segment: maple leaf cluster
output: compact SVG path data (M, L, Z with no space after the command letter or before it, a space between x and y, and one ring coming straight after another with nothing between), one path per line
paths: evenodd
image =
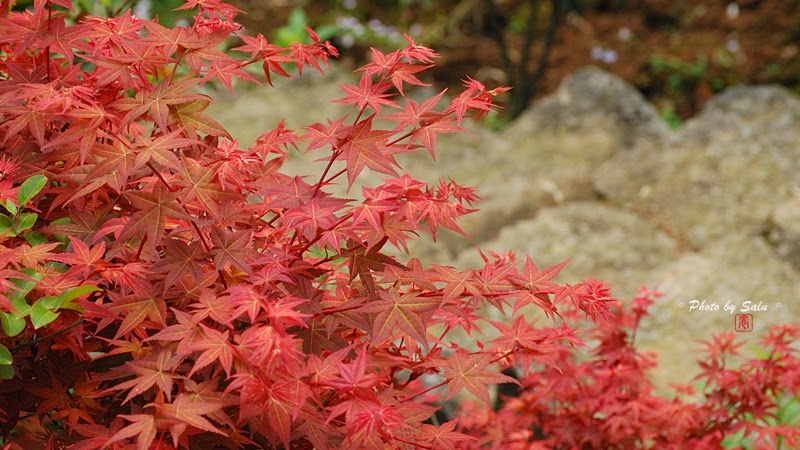
M793 345L800 336L800 325L775 326L762 337L760 353L748 359L738 351L741 345L731 332L720 334L704 345L704 359L699 361L701 370L693 385L674 385L676 393L671 399L657 394L646 372L656 366L654 355L637 351L634 346L636 331L648 308L659 294L642 289L637 297L606 321L593 328L593 339L596 343L590 355L568 354L555 366L541 366L540 370L529 370L519 378L522 386L519 396L506 399L499 409L476 408L482 413L476 415L468 402L463 405L457 430L474 438L463 445L464 449L493 448L516 449L618 449L641 448L666 449L701 449L740 448L757 449L798 448L800 444L798 397L800 390L800 351Z
M179 8L195 12L192 23L170 29L126 11L113 18L75 17L69 0L35 0L28 9L16 10L5 0L0 7L0 207L0 380L0 444L5 449L50 448L97 448L448 449L477 445L483 438L468 421L436 423L433 416L442 402L467 392L487 405L493 401L490 385L519 382L499 372L506 366L577 371L566 362L581 341L568 325L537 328L523 318L524 309L538 308L554 319L579 313L593 320L614 320L609 308L616 303L601 284L558 285L553 280L564 264L540 268L529 258L518 264L513 254L484 256L484 267L464 270L390 256L387 247L408 250L408 242L420 233L447 229L461 233L459 218L473 211L476 192L449 179L427 184L402 171L396 155L426 149L433 157L438 134L460 132L463 120L487 114L498 91L467 77L464 91L448 102L442 93L420 103L404 98L407 87L426 84L417 76L432 65L437 54L410 39L406 48L386 54L374 49L357 85L343 85L339 102L353 106L354 113L292 131L282 122L244 149L206 111L212 99L196 89L214 81L232 89L235 79L260 84L254 69L271 85L274 76L290 77L289 68L323 71L338 51L309 30L312 43L277 47L261 35L244 36L235 20L237 9L218 0L191 0ZM490 322L502 335L469 346L453 337L460 330L473 337L480 333L478 312L491 308L510 313L508 322ZM281 170L293 148L329 162L320 174L292 177ZM384 175L380 185L362 189L360 199L341 199L329 193L332 184L345 181L350 189L366 170ZM219 50L233 35L242 44L228 52ZM741 398L720 393L718 405L732 405ZM786 370L780 382L793 381Z

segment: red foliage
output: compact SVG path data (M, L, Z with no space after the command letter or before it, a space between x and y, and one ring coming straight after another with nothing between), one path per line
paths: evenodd
M0 437L5 449L64 448L353 448L460 448L492 442L501 447L536 438L556 447L628 448L633 443L717 443L724 434L743 428L765 440L787 431L741 420L769 416L779 387L797 388L797 363L786 342L798 331L789 327L769 337L770 358L736 373L724 367L725 345L716 345L703 374L714 387L707 408L653 398L642 372L649 364L621 337L629 315L610 315L608 291L598 282L563 287L551 281L563 265L540 269L528 258L521 268L512 255L492 255L479 270L461 270L395 258L383 251L388 244L406 250L408 241L420 231L455 230L477 196L471 189L447 180L431 186L402 173L394 155L423 147L433 154L437 133L460 132L463 118L487 114L495 92L468 78L465 91L437 112L441 94L420 104L402 99L404 83L416 85L437 54L409 39L409 46L386 55L375 50L357 86L342 86L345 96L337 101L355 106L357 113L293 131L280 124L244 150L205 110L212 100L194 89L215 80L232 89L234 78L257 82L246 68L259 64L271 85L272 75L289 76L285 63L321 71L337 50L310 32L313 43L280 48L259 37L240 36L239 59L216 48L241 28L234 20L238 10L218 0L190 0L181 8L195 11L194 23L171 30L126 12L115 18L85 17L76 23L65 0L35 0L31 9L13 13L5 0L0 11L0 201L6 212L0 215ZM430 393L447 385L449 399L465 389L485 402L491 401L488 385L515 381L496 371L513 362L539 370L523 381L530 389L500 411L437 425L425 423L438 408L428 402ZM553 317L579 312L593 319L610 319L596 361L580 364L567 359L579 340L569 327L535 328L521 318L519 307L534 304ZM494 324L504 335L470 350L453 341L452 330L476 331L476 311L513 305L509 324ZM289 176L280 171L292 147L318 153L330 163L312 178ZM344 200L329 194L329 185L345 177L349 187L365 169L388 176L380 186L363 189L363 200ZM516 428L499 442L486 437L513 423ZM665 419L680 420L673 433L664 432Z
M741 433L747 438L746 449L799 448L800 429L779 422L777 400L794 397L800 389L800 354L789 345L800 336L800 327L792 325L774 327L763 339L765 356L749 359L733 368L725 359L737 352L732 332L721 335L706 345L706 358L700 363L703 370L698 379L702 387L697 390L690 386L677 386L679 395L669 399L656 395L645 371L655 366L653 356L637 352L633 345L636 329L655 295L643 289L627 308L617 310L610 320L594 328L596 347L591 355L580 357L575 353L561 354L559 360L551 360L528 369L522 379L522 393L517 397L508 399L497 412L481 408L482 414L476 414L465 403L458 430L477 439L461 448L547 449L617 449L640 448L671 449L719 449L723 438ZM505 339L509 339L520 325L515 321L514 330L504 325Z

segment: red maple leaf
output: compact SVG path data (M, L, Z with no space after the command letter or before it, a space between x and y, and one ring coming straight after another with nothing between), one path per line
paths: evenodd
M129 219L120 232L118 239L123 240L133 237L145 235L148 239L148 244L153 249L159 244L166 230L167 219L186 219L187 215L178 204L179 192L172 192L161 183L155 183L151 190L133 190L125 191L124 195L137 210Z
M160 295L141 293L136 293L122 296L116 292L108 292L109 299L112 301L107 306L108 310L120 315L123 319L116 334L115 338L126 335L132 331L146 320L150 321L154 324L162 326L166 326L166 304L164 300Z
M90 249L82 240L70 236L73 253L63 253L53 256L51 259L67 264L71 266L67 272L66 276L74 276L79 274L87 279L94 271L104 269L108 266L108 263L102 259L106 250L105 242L101 242Z
M387 146L388 140L394 133L384 130L372 130L373 115L357 123L349 133L348 138L339 148L346 163L348 184L348 190L352 185L357 177L365 167L384 174L397 175L394 167L400 167L391 153L392 149Z
M255 257L255 251L249 245L252 238L252 230L231 231L217 228L213 228L211 237L214 247L210 253L213 256L215 265L218 269L224 268L226 263L230 263L234 267L246 273L251 273L252 269L249 261Z
M466 441L473 441L478 439L468 435L454 431L458 420L452 420L437 426L426 424L422 424L420 431L420 437L424 443L432 448L446 450L456 450L460 448L459 443Z
M398 51L392 52L387 55L374 48L371 48L372 62L365 65L356 70L365 72L365 76L370 77L377 74L379 75L391 70L400 59L402 57Z
M387 99L393 95L384 93L393 85L383 82L374 85L371 76L363 76L359 82L358 86L338 84L347 94L345 97L334 100L335 103L351 104L360 110L364 109L368 106L372 108L378 115L381 111L381 105L393 107L399 107L395 102Z
M473 354L469 355L455 355L448 359L448 365L446 369L445 376L449 379L447 399L451 398L465 388L474 395L489 404L491 403L487 385L492 384L511 383L520 384L516 379L491 370L486 370L492 359L492 355Z
M431 265L438 275L436 280L447 283L443 289L444 301L447 302L455 299L461 296L462 294L467 293L474 297L481 297L481 290L475 279L475 271L471 269L460 271L452 267L436 265Z
M132 415L120 415L120 417L132 423L118 431L104 442L103 447L107 447L114 443L127 439L136 437L136 450L149 450L157 434L156 417L150 414L136 414Z
M228 376L230 376L233 360L233 347L229 341L229 330L222 332L208 327L200 323L199 325L203 332L201 336L193 341L192 345L186 350L203 352L195 359L195 363L192 369L189 373L189 376L208 365L218 361Z
M144 90L138 92L134 98L122 98L110 106L121 111L128 111L121 123L126 124L141 117L144 113L148 113L162 131L167 132L169 121L169 106L184 104L191 101L206 99L204 95L186 93L201 81L197 79L184 79L174 82L163 81L151 92Z
M174 380L172 370L180 361L168 348L161 348L153 351L152 355L127 362L107 375L108 380L133 375L133 379L115 385L109 390L130 390L123 403L126 403L137 396L142 395L152 387L157 386L164 395L169 399L172 393Z
M379 300L373 301L357 310L361 312L377 313L372 325L372 340L378 342L389 337L398 329L422 345L427 347L427 324L428 318L426 313L435 310L441 303L441 298L421 296L419 292L411 292L401 293L392 287L388 292L378 291Z
M401 95L404 95L403 88L403 82L418 86L430 86L430 84L421 81L413 74L426 70L433 65L414 65L407 63L399 63L393 66L390 79Z
M202 279L204 272L203 262L204 253L199 242L195 241L188 244L182 241L174 239L166 240L165 257L152 265L151 270L156 273L167 273L164 285L164 291L175 285L177 281L187 273L191 274L195 282L199 283Z

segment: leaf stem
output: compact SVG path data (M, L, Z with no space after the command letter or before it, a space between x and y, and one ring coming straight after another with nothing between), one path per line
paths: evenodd
M400 403L404 403L408 401L412 400L425 394L449 383L450 379L445 379L445 380L422 391L409 397L403 398L405 399L400 400Z
M36 338L30 341L16 346L10 349L10 352L13 353L18 351L24 348L32 346L44 340L49 339L64 333L77 326L85 322L83 317L66 327L54 332L47 335Z
M196 232L201 244L207 253L212 249L210 244L207 242L198 225L191 215L186 205L180 205L190 218L189 221L192 227ZM154 166L149 160L146 164L148 168L150 168L159 179L170 192L176 192L168 182ZM223 286L227 291L228 285L221 271L221 268L216 268ZM141 247L139 252L141 254Z
M311 198L314 198L320 190L322 186L327 175L336 159L341 155L341 151L337 149L332 152L331 157L328 162L327 165L316 184L315 189L312 194Z

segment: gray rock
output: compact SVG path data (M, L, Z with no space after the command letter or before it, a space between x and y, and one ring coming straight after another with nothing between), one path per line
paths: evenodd
M791 264L795 269L800 270L800 196L796 196L788 201L776 206L771 215L769 221L764 230L763 235L765 239L772 247L777 256Z
M745 344L743 351L748 352L759 345L758 337L772 325L787 323L800 317L800 276L788 263L780 260L760 237L737 233L722 238L697 253L689 251L673 262L651 273L650 278L660 280L653 286L665 295L651 307L652 314L644 320L637 336L638 348L657 352L661 358L661 366L656 373L658 384L663 387L668 382L688 382L697 372L695 361L702 357L700 341L709 341L713 334L735 331L735 314L752 313L753 332L736 333ZM690 310L693 299L708 306L716 304L720 310L712 311ZM767 306L765 311L742 311L746 301ZM734 311L725 311L725 304L733 306Z
M477 187L482 200L475 206L481 211L466 217L461 225L471 237L471 241L458 238L444 240L453 255L470 246L494 238L504 226L535 216L539 208L572 201L595 199L595 195L590 180L591 169L614 153L614 145L608 134L601 130L595 133L561 136L541 135L535 145L522 145L503 135L475 130L475 136L462 135L444 136L437 152L437 160L434 164L424 155L418 155L406 165L407 171L431 183L442 176L451 178L464 185Z
M536 218L519 222L502 230L497 238L480 245L482 249L500 252L512 249L520 254L528 254L541 267L570 260L559 276L560 282L576 283L589 278L598 278L611 284L613 294L620 298L629 298L641 285L660 281L650 277L652 272L679 257L677 243L670 237L637 215L599 202L572 202L561 206L541 209ZM477 267L481 265L481 260L476 250L468 250L459 255L458 265Z
M624 154L618 154L600 167L593 179L599 191L612 201L655 219L658 223L684 237L694 248L699 248L735 231L757 232L766 222L774 206L789 199L800 168L800 101L787 90L775 87L738 87L730 89L709 103L700 116L687 122L681 132L662 140L645 143Z
M479 187L484 201L478 205L482 212L465 219L463 226L474 241L456 240L448 243L451 252L458 252L473 243L481 243L496 236L503 225L533 217L539 208L574 201L592 200L597 197L591 182L592 175L601 164L637 142L660 139L670 132L652 105L646 102L636 89L619 78L597 68L589 67L579 71L561 85L556 92L537 103L504 132L497 134L473 127L474 136L457 135L443 137L434 169L426 159L421 166L409 165L411 173L427 173L432 169L436 176L450 176L462 183Z
M669 133L669 128L661 118L653 105L646 101L636 89L621 78L595 67L587 67L579 70L560 85L555 93L541 100L525 113L507 130L508 134L530 139L538 134L537 131L546 130L551 133L582 133L588 130L605 129L612 135L616 144L627 148L642 140L659 139Z

